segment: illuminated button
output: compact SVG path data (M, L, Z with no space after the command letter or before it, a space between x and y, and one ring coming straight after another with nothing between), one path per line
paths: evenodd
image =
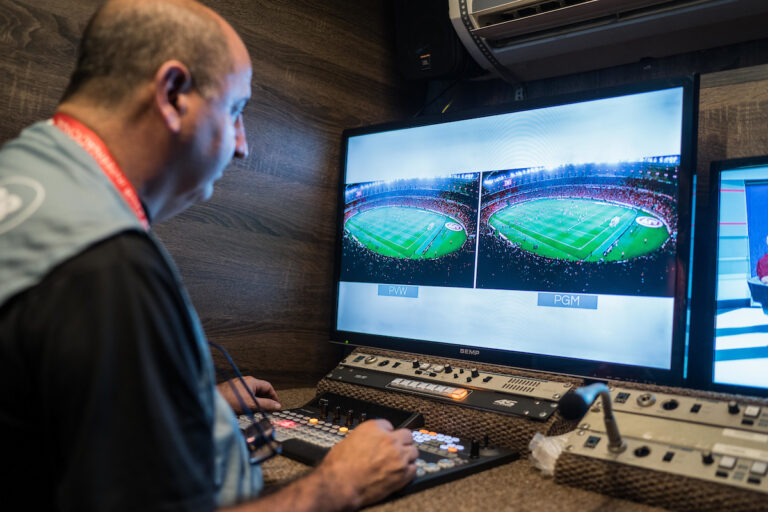
M458 389L452 393L451 396L453 399L460 400L466 397L468 393L467 390L463 389Z
M294 421L290 420L284 420L280 422L279 421L279 426L286 428L293 428L297 425L296 424Z
M454 446L450 446L445 450L451 453L456 453L458 452L458 448Z
M345 427L341 427L337 430L341 433L347 433L349 429L348 428L348 427L343 426Z
M417 432L419 432L423 434L429 434L429 431L425 429L421 429Z
M725 469L729 469L729 470L734 468L736 464L736 460L734 457L730 456L724 456L720 459L719 466L719 467Z
M757 418L760 414L761 407L757 406L751 405L750 406L746 406L744 410L744 416L746 417L753 418Z
M760 461L754 461L750 469L750 472L757 475L764 476L768 471L768 463Z
M432 431L431 431L427 434L430 436L437 436L437 433Z
M319 421L319 419L317 418L311 418L309 421L310 424L317 424Z

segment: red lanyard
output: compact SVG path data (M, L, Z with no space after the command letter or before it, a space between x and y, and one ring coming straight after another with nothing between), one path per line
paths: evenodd
M125 176L104 143L95 133L78 121L68 115L58 112L53 116L53 124L71 138L96 160L102 170L126 202L141 223L145 230L149 230L149 223L135 189Z

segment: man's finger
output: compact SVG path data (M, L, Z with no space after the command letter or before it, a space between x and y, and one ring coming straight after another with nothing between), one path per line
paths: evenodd
M266 412L269 412L281 410L281 405L278 401L266 398L258 398L259 407Z

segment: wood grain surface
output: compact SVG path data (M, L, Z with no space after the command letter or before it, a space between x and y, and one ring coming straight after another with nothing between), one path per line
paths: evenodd
M218 184L212 199L155 228L177 262L209 337L225 346L245 372L269 379L279 388L311 386L340 359L342 349L328 342L333 293L332 277L340 138L344 128L407 118L420 108L426 91L422 85L404 82L395 72L393 11L387 0L330 1L287 0L257 1L211 0L206 2L231 22L243 38L253 57L253 97L244 114L251 152L247 159L233 163ZM752 74L740 68L766 63L768 43L756 42L528 84L528 95L542 96L688 72L731 70L703 79L699 134L699 170L704 173L713 159L768 153L768 81L752 68ZM13 138L25 125L51 116L74 65L77 41L98 0L0 0L0 142ZM453 108L502 103L514 98L515 87L492 80L461 83L452 94L458 96Z

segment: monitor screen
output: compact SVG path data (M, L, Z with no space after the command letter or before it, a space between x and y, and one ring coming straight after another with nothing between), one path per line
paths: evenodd
M709 352L712 384L768 390L768 262L768 157L713 162L711 169L708 214L701 219L699 231L706 230L701 239L709 241L697 253L694 283L701 281L699 292L706 302L701 308L696 307L697 339L704 342L700 349ZM699 256L702 262L699 269Z
M667 382L680 378L685 320L685 285L687 276L691 173L693 148L695 82L694 78L584 93L579 96L443 118L346 130L343 144L333 341L465 358L571 374Z

